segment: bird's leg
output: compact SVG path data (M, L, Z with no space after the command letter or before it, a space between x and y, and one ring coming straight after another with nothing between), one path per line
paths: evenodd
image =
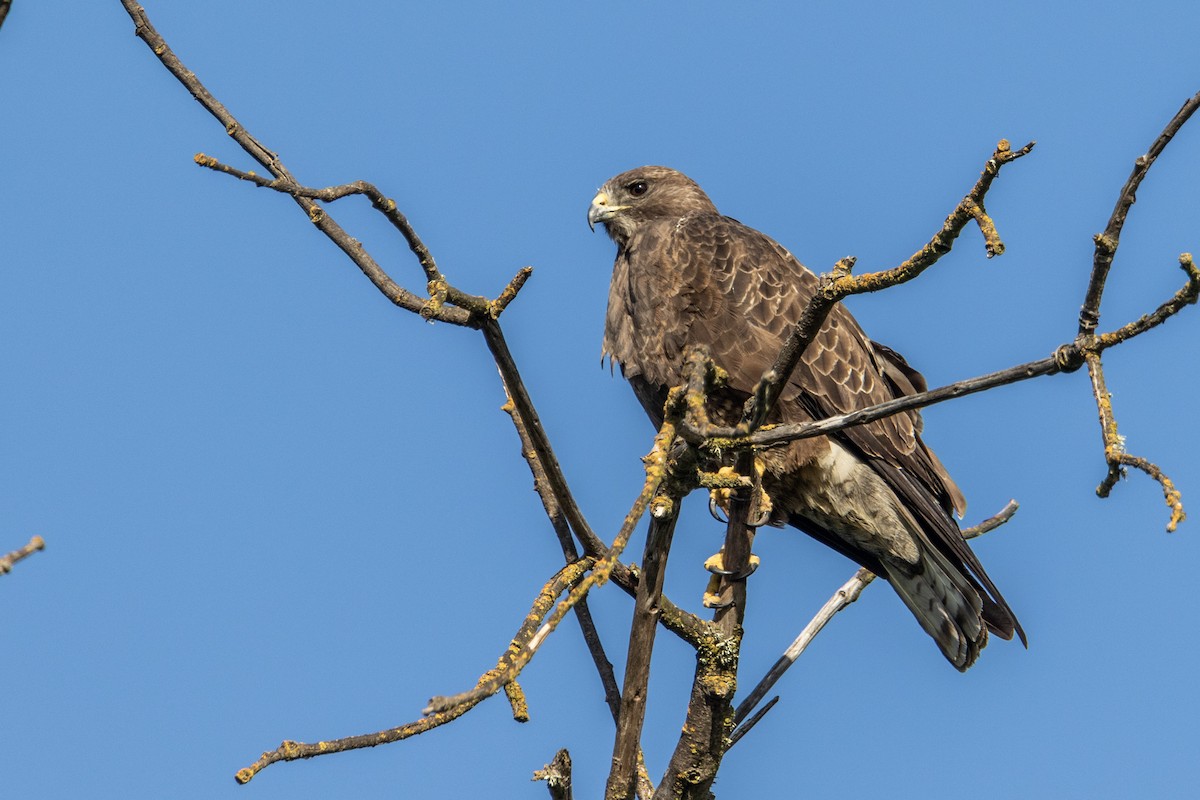
M753 461L753 493L748 526L756 528L769 523L773 509L773 504L769 496L763 487L763 479L766 467L765 462L756 455Z
M703 604L710 608L719 608L729 604L720 597L721 577L727 577L736 580L743 580L753 574L761 563L758 556L751 554L745 569L736 574L724 568L724 548L704 562L705 569L712 573L702 599ZM754 475L752 483L751 515L748 524L753 528L769 523L773 504L762 486L762 479L766 466L757 456L754 460ZM723 522L728 522L729 505L734 489L726 485L710 489L709 511L715 518ZM740 478L731 466L722 466L715 475L729 484L736 484ZM720 516L723 512L725 519Z

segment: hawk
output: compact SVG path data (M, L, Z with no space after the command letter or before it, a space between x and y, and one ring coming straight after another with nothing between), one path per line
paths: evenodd
M621 173L607 182L593 198L588 213L589 227L601 222L617 246L607 310L602 356L617 364L653 423L661 426L667 390L680 383L685 349L703 344L728 375L727 386L711 396L709 414L718 425L737 424L744 403L777 354L819 283L817 277L773 239L720 213L699 185L678 171L659 166L648 166ZM973 664L991 632L1005 639L1026 638L1019 622L964 539L951 513L965 511L965 499L942 464L921 439L922 418L914 411L763 451L763 487L770 501L770 525L792 525L886 579L947 658L961 672ZM894 350L870 340L844 305L836 305L782 392L769 422L799 423L825 418L925 390L925 379Z

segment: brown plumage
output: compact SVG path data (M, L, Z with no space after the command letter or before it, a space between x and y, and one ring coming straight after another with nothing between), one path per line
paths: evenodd
M728 387L710 399L710 412L719 424L736 424L746 398L775 357L817 285L817 278L774 240L720 213L694 180L666 167L646 166L612 177L592 200L588 224L602 223L618 248L609 296L603 354L618 364L651 419L660 425L667 389L679 383L684 350L691 345L707 345L715 362L729 373ZM793 525L887 579L952 664L963 671L974 662L991 631L1004 638L1025 637L1019 623L962 536L950 512L964 512L965 499L939 460L920 438L922 419L916 411L766 451L764 485L773 502L772 523ZM783 391L771 421L802 422L839 414L924 390L925 379L892 350L869 340L850 313L836 305Z

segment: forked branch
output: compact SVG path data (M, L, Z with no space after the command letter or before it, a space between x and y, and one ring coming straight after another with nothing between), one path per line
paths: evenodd
M195 74L184 65L149 21L144 9L135 0L120 0L134 22L136 35L144 41L160 61L207 111L222 124L227 134L252 158L266 169L273 177L292 184L300 185L283 164L278 155L268 149L245 129L238 121L204 86ZM392 280L355 238L351 237L315 200L298 195L291 195L314 225L351 259L385 297L398 306L431 319L466 326L473 325L474 315L466 309L434 304L405 289ZM436 298L436 291L431 291L431 299Z
M1093 268L1079 320L1078 341L1084 346L1101 428L1107 472L1097 489L1099 497L1107 497L1128 466L1139 469L1159 483L1171 513L1166 529L1171 533L1186 517L1180 495L1173 482L1156 464L1126 451L1124 438L1119 434L1111 397L1106 386L1098 343L1123 341L1161 323L1185 305L1196 302L1199 278L1190 253L1180 255L1180 265L1188 275L1188 286L1153 313L1106 336L1094 337L1100 316L1100 306L1107 277L1119 246L1121 233L1140 184L1158 157L1200 106L1200 91L1184 103L1156 138L1147 152L1136 159L1130 175L1120 192L1105 230L1094 238Z
M374 184L362 180L337 186L320 189L302 186L290 178L277 177L270 179L253 172L240 170L199 152L193 159L199 165L299 199L303 198L331 202L351 196L361 195L367 197L375 208L400 232L425 273L429 297L420 307L414 310L427 320L438 319L440 310L448 303L478 316L497 318L525 283L532 271L530 267L521 269L497 299L493 300L463 292L448 283L438 267L431 253L393 199L385 196ZM361 250L361 244L351 239L351 245ZM467 320L460 324L475 325L475 320Z

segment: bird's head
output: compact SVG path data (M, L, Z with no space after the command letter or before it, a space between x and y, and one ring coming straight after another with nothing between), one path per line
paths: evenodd
M696 214L718 214L713 203L695 182L678 171L660 166L644 166L617 175L604 184L592 200L588 213L588 224L593 230L596 223L602 223L611 237L619 244L628 240L638 224L655 219L678 219Z

